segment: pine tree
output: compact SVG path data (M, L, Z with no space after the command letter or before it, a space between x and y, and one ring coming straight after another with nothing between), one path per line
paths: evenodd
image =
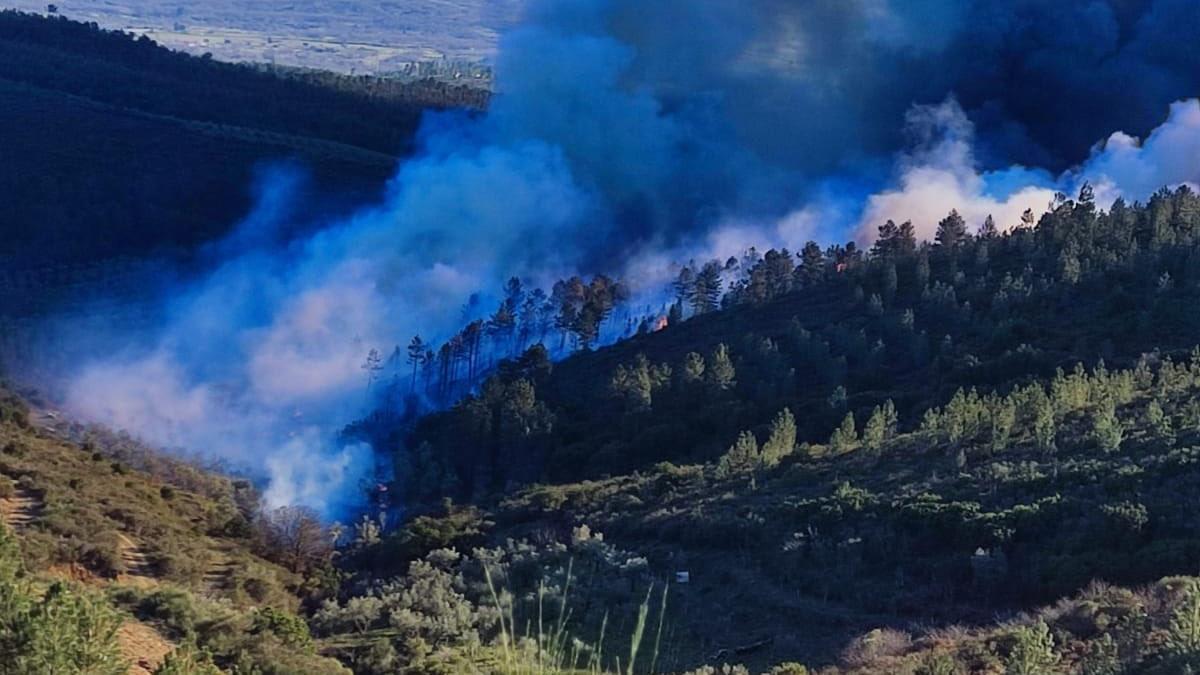
M668 311L667 318L667 325L670 326L676 325L682 322L683 318L683 304L680 300L672 303Z
M683 302L687 302L692 295L695 282L695 274L690 266L684 266L672 284L676 300L682 307Z
M1059 256L1058 261L1059 278L1065 283L1072 285L1078 283L1081 277L1081 267L1079 259L1075 253L1069 248L1064 248Z
M883 446L886 436L886 424L882 408L877 406L873 410L871 415L865 425L862 434L862 443L864 448L873 453L877 453Z
M897 432L899 420L897 411L893 402L890 398L885 400L880 409L883 417L885 434L885 440L889 440L895 436Z
M722 478L727 478L753 469L760 461L759 449L756 437L750 431L742 431L735 443L719 460L717 468L717 477Z
M893 220L889 219L882 225L878 229L878 234L870 252L872 256L883 257L889 256L893 253L892 248L894 240L900 230Z
M847 414L840 425L832 434L829 443L832 452L839 454L851 450L856 444L858 440L854 416L852 412Z
M927 248L923 246L918 256L915 271L917 293L923 292L928 286L930 280L931 274L930 266Z
M1171 419L1165 412L1163 406L1156 397L1149 402L1147 407L1146 414L1147 423L1151 431L1157 439L1164 441L1169 445L1173 445L1175 441L1175 434Z
M989 254L989 248L987 240L980 240L975 247L975 259L974 264L976 269L982 273L985 273L990 261Z
M1005 671L1006 675L1050 675L1055 672L1060 659L1054 650L1054 639L1047 624L1041 620L1030 626L1020 627L1013 632L1014 643L1006 663Z
M1011 436L1012 431L1016 423L1016 406L1009 397L1005 397L996 406L991 415L990 449L994 453L999 453L1007 449Z
M872 293L868 299L866 311L869 316L874 317L881 317L884 313L884 309L883 302L878 294Z
M1183 590L1182 597L1173 613L1168 632L1166 648L1172 655L1185 660L1194 660L1200 657L1200 584L1193 580L1189 582Z
M777 466L782 458L792 453L796 443L797 431L794 418L790 410L785 407L776 417L772 423L770 435L767 441L762 445L761 456L762 464L769 468Z
M418 368L423 361L427 350L427 346L419 335L415 335L412 339L407 350L408 355L407 362L412 365L412 381L410 391L414 391L416 383Z
M638 354L631 365L618 365L609 383L609 393L624 403L627 412L633 413L649 411L652 407L654 393L669 383L671 370L667 364L651 365L645 354Z
M723 268L718 261L710 261L696 275L689 297L694 314L703 314L718 309L721 292Z
M910 221L906 221L900 224L897 239L899 252L905 255L910 255L916 251L917 244L914 224Z
M885 264L882 276L883 294L882 298L890 307L894 301L898 286L898 277L895 262L889 261Z
M819 245L815 242L810 241L805 244L800 254L801 263L796 272L800 277L801 285L808 287L814 286L822 281L825 275L825 257Z
M522 281L517 277L511 277L506 283L503 290L504 296L504 302L510 314L516 315L523 303L526 295Z
M573 328L580 348L584 351L588 351L599 338L600 328L602 317L599 311L591 304L586 304L577 316Z
M367 388L370 389L377 378L379 373L384 368L382 354L376 349L372 348L369 352L364 362L361 367L367 374Z
M965 221L956 210L951 210L950 214L939 222L934 239L940 247L949 250L954 250L964 243L969 238Z
M722 391L732 389L736 384L736 372L727 346L719 343L708 360L706 372L707 379L716 389Z
M988 214L985 219L979 230L979 237L985 239L992 239L998 237L998 230L994 220L991 214Z
M1032 404L1033 432L1035 443L1038 449L1045 453L1053 453L1056 449L1055 439L1057 434L1054 410L1052 403L1040 386L1036 386L1032 389L1035 393Z
M1100 403L1094 411L1091 418L1092 428L1092 439L1103 452L1110 453L1119 449L1124 436L1124 429L1116 414L1115 403L1109 398Z
M685 356L683 364L680 370L680 374L681 378L685 384L695 384L703 380L705 374L706 366L703 356L695 352L690 352Z

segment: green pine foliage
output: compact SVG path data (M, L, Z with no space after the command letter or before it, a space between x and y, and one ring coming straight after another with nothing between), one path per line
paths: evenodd
M103 599L92 593L57 582L44 590L39 590L25 572L16 540L5 528L0 527L0 673L15 675L63 673L94 673L98 675L123 675L129 667L117 649L116 635L122 619Z
M1091 438L1102 451L1108 453L1114 452L1119 449L1124 436L1124 427L1117 415L1115 402L1110 399L1106 399L1099 404L1093 412L1091 418Z
M851 450L858 444L858 437L853 413L847 413L840 424L834 431L829 440L829 445L832 452L840 454Z
M1013 644L1005 665L1005 675L1052 675L1057 672L1056 667L1060 659L1055 650L1055 644L1048 625L1043 620L1030 625L1017 628L1013 634Z
M757 439L752 432L742 431L736 441L719 460L716 471L718 477L726 478L750 471L756 467L762 459Z
M772 423L768 439L762 446L760 455L762 464L769 469L778 465L782 459L793 453L796 445L796 425L791 411L785 408L776 417Z

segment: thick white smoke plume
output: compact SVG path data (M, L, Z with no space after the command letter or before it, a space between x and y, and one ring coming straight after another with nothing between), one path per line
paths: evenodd
M1001 230L1016 226L1027 209L1040 217L1058 192L1073 196L1086 181L1095 188L1099 205L1107 209L1118 197L1131 201L1145 201L1157 189L1187 184L1195 189L1200 179L1200 101L1192 99L1172 104L1167 120L1152 131L1144 141L1118 130L1096 145L1089 159L1055 178L1046 171L1017 166L995 171L981 171L975 158L973 125L953 98L939 105L914 107L908 117L909 130L917 141L912 151L901 156L893 186L869 196L855 230L857 239L868 242L874 239L877 227L889 219L899 222L911 219L919 238L932 239L938 222L952 209L957 209L967 222L979 225L991 214Z
M941 26L934 41L906 4L877 0L840 3L587 1L535 3L525 24L504 38L496 74L502 92L486 115L435 114L426 119L415 156L403 160L385 199L300 239L285 238L290 179L285 172L268 181L260 207L229 239L211 247L209 268L199 279L171 288L156 326L103 337L64 330L64 339L96 347L68 371L67 405L76 415L130 430L153 442L247 465L265 476L272 504L304 503L333 518L354 507L375 463L370 447L337 438L339 428L367 411L378 377L402 376L394 365L381 373L362 368L372 348L386 356L416 333L439 341L461 326L467 297L496 289L513 274L541 287L569 273L622 273L644 297L657 296L676 263L740 255L747 247L799 249L807 241L870 240L881 222L912 220L924 238L953 207L976 225L990 213L1001 227L1013 226L1026 209L1042 212L1055 194L1091 180L1102 198L1144 199L1158 186L1200 181L1200 102L1179 102L1144 142L1117 131L1086 156L1062 158L1076 146L1053 143L1061 122L1054 106L1021 116L1024 99L991 79L1031 53L1008 48L1041 39L1021 32L1043 24L1103 35L1134 25L1136 39L1099 41L1118 56L1086 55L1119 66L1110 79L1172 63L1141 28L1179 25L1169 10L1188 4L1160 0L1140 23L1109 6L1097 25L1076 22L1075 3L1015 3L1010 17L988 2L918 2ZM1033 83L1058 82L1059 66L1079 59L1048 55L1019 73ZM1185 74L1160 80L1138 103L1175 95L1191 81ZM1007 40L975 40L972 26L1002 27ZM1014 165L1009 157L1048 157L1047 169ZM1084 101L1091 94L1072 81L1061 96ZM1098 111L1075 111L1091 115L1082 128L1096 127Z

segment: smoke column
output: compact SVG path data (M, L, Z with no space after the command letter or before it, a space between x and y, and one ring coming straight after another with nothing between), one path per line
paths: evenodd
M1160 185L1200 182L1200 104L1189 98L1200 92L1200 11L1192 0L1012 0L849 0L841 3L764 0L687 1L576 0L530 3L523 23L502 38L497 65L499 93L486 115L429 114L413 155L402 161L384 199L299 239L285 237L294 176L283 170L264 182L259 208L224 241L212 245L207 273L170 291L156 326L104 340L65 330L62 339L96 343L66 374L67 407L80 416L131 430L150 441L250 465L267 477L270 503L306 503L332 519L355 507L358 482L371 471L371 448L336 442L336 429L365 412L371 397L362 361L372 347L386 353L415 333L438 340L459 326L462 302L516 274L537 286L574 272L621 274L643 294L654 295L674 262L736 254L748 246L798 248L806 241L869 240L879 222L912 219L923 237L953 207L977 224L989 213L1007 227L1028 207L1041 212L1054 194L1092 180L1101 199L1144 199Z

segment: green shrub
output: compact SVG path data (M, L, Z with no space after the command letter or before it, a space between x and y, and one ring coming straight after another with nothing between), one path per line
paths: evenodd
M1043 620L1031 625L1017 628L1012 635L1014 641L1005 664L1005 675L1051 675L1060 660L1054 649L1055 643L1048 626Z
M269 632L279 638L283 644L305 650L310 650L312 646L312 638L307 625L303 619L293 614L271 607L267 607L256 611L253 618L252 631L259 633Z
M115 534L111 532L97 534L95 540L86 544L80 554L80 561L90 569L98 574L110 578L114 578L126 571L124 562L117 546Z
M154 675L222 675L222 671L213 664L209 655L192 644L186 643L178 647L168 655L161 666L156 670Z
M61 583L55 583L42 594L36 593L24 576L16 543L4 528L0 528L0 674L21 675L37 673L87 673L91 675L124 675L128 667L117 648L116 633L121 623L119 615L101 598Z

